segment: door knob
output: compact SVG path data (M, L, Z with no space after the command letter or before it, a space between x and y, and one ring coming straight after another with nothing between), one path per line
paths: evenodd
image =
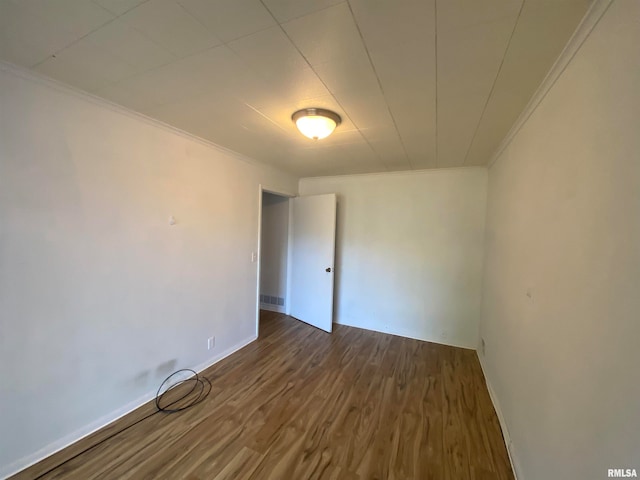
M332 271L331 267L329 267L324 270L329 273Z

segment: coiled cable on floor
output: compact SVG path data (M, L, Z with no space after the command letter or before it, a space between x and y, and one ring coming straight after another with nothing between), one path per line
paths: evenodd
M212 386L209 380L205 377L198 375L194 370L188 369L180 369L168 376L162 383L158 389L155 399L155 403L158 411L166 413L175 413L185 410L202 402L211 392ZM162 401L165 396L177 388L191 383L191 388L180 397L163 406ZM176 379L185 374L191 374L186 378ZM175 405L179 405L174 408L169 408Z

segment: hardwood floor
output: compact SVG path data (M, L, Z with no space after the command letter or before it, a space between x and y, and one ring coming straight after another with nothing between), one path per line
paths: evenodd
M501 432L475 352L338 325L332 336L281 314L262 312L260 339L203 372L213 385L210 396L199 405L178 414L152 414L155 407L150 403L106 428L16 475L13 479L172 479L205 480L284 479L406 480L410 479L465 480L514 479Z

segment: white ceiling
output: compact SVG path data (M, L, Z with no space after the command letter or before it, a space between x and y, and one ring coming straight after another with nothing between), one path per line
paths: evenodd
M0 0L0 58L29 68L142 113L253 158L303 176L328 175L486 164L540 83L590 5L591 0L75 0ZM340 113L344 121L332 136L317 142L297 133L290 114L303 107L325 107Z

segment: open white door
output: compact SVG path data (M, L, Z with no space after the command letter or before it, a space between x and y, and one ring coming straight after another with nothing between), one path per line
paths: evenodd
M290 314L297 319L328 332L332 332L333 312L334 265L336 215L336 194L315 195L292 198L291 233L290 297Z

